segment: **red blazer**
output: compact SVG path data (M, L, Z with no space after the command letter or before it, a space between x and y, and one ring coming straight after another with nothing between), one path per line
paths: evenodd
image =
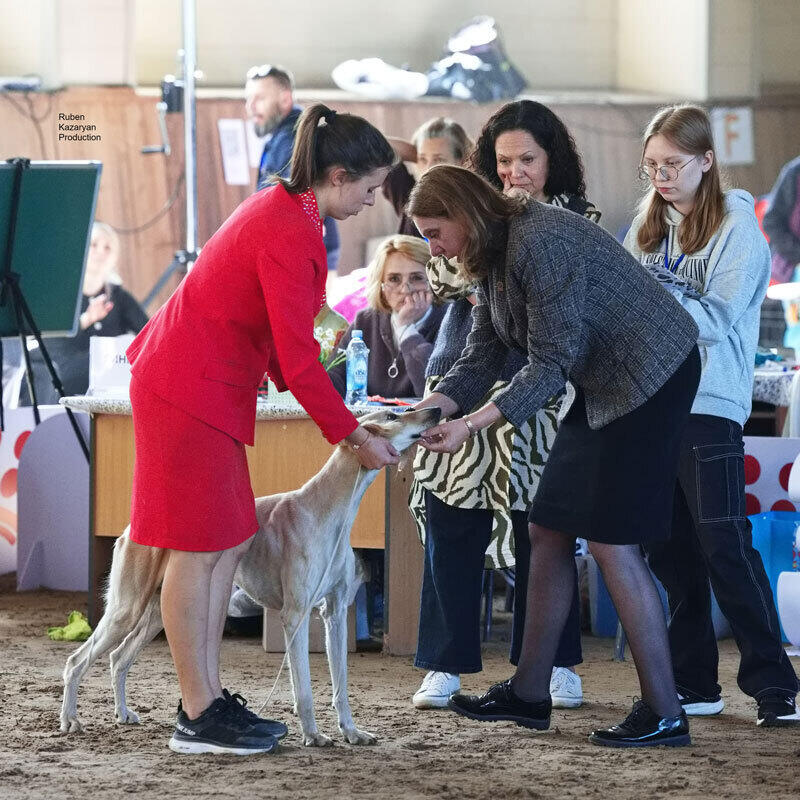
M327 276L326 254L321 236L301 207L300 200L279 185L258 192L242 203L206 244L194 266L168 302L149 321L127 351L133 375L163 399L242 442L253 445L257 389L266 371L281 391L288 388L333 444L357 428L357 421L344 404L318 359L320 348L313 335L313 321L322 304Z

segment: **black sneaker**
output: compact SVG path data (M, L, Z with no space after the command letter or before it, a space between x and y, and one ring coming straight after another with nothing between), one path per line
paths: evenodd
M253 728L242 721L224 698L218 698L195 719L190 719L179 704L175 731L169 742L170 750L183 754L218 753L240 755L272 752L278 746L275 736L257 733Z
M635 702L631 712L623 722L610 728L597 730L588 736L592 743L603 746L618 747L684 746L691 745L688 719L684 711L677 717L660 718L645 701L640 700Z
M232 694L226 689L222 689L223 697L229 704L234 711L243 721L251 726L260 734L267 734L272 736L279 740L284 738L288 732L288 727L282 722L259 717L254 712L247 708L247 701L243 696L238 693Z
M758 703L757 725L761 727L784 727L800 725L800 714L797 709L795 696L780 694L770 694L761 698Z
M460 694L451 695L448 702L448 708L468 718L484 721L511 721L521 726L541 730L549 728L552 703L550 696L540 701L529 702L521 699L514 693L510 679L494 685L482 696L472 696Z
M687 716L710 716L719 714L724 708L724 702L719 694L712 696L704 696L687 690L681 689L678 694L679 700Z

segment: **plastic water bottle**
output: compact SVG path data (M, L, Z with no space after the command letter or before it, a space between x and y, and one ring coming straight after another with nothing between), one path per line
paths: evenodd
M369 350L363 340L362 330L353 330L350 342L346 350L346 393L345 402L349 405L367 402L367 383Z

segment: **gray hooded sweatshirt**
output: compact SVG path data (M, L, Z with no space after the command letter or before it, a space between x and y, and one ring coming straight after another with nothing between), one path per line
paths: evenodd
M698 342L702 366L701 379L691 413L724 417L743 425L751 410L754 362L759 332L760 307L770 278L770 250L755 217L753 196L739 189L725 192L726 212L721 225L702 250L686 255L682 253L678 239L678 228L684 216L670 205L667 210L668 237L654 253L641 252L636 237L643 220L643 214L637 215L625 239L624 245L644 265L659 268L667 266L694 291L682 292L679 287L667 287L696 322L700 330Z

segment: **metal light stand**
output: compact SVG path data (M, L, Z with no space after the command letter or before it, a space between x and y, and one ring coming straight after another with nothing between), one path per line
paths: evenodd
M189 271L197 260L199 253L197 249L197 190L196 157L196 103L195 82L196 60L196 0L182 0L183 38L183 49L178 53L181 58L183 85L184 141L184 168L186 201L185 205L186 235L184 249L176 251L172 261L142 302L143 307L148 307L176 271L183 274ZM168 153L165 146L164 152Z

